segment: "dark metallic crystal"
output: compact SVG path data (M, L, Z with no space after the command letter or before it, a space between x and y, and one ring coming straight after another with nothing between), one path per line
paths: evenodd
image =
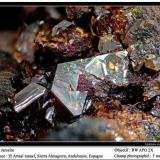
M27 108L27 107L39 98L45 94L46 89L42 86L35 83L32 83L30 84L18 93L15 96L15 105L14 107L15 111L19 113L20 112Z

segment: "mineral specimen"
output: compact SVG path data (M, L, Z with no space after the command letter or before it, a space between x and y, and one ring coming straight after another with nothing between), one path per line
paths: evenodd
M20 16L20 20L24 14L24 23L30 26L21 25L14 35L13 39L18 41L7 43L7 35L12 36L10 31L0 31L0 48L7 48L2 46L7 46L12 50L11 54L0 50L0 141L32 141L36 140L63 141L144 141L160 141L160 72L160 16L160 6L70 6L62 7L52 6L50 7L29 7L22 9L24 13ZM20 35L16 34L22 31ZM15 61L12 57L12 51Z
M43 96L46 90L45 88L35 83L32 83L30 84L18 93L15 96L15 104L14 108L17 113L18 111L18 113L23 111L24 110L32 103L42 96Z

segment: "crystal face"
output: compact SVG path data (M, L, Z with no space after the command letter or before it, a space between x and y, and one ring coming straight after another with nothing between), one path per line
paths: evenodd
M87 77L87 79L91 81L93 85L102 80L107 76L107 78L117 85L123 85L127 83L127 72L128 68L127 51L123 51L119 52L101 55L95 57L89 58L83 60L79 60L65 63L58 64L56 72L52 86L52 91L53 93L70 112L75 116L82 114L84 109L84 106L86 99L88 91L79 91L77 88L78 84L79 76L83 74Z
M54 123L55 111L54 107L50 107L46 110L45 119L51 124L53 124Z
M30 84L18 93L15 96L15 104L14 108L17 113L18 111L18 113L22 111L26 108L32 103L42 96L43 96L46 90L44 87L35 83L32 83Z
M52 28L52 36L54 36L61 31L62 31L75 24L73 23L75 22L70 22L66 20L64 20L62 21Z
M122 46L119 41L114 40L114 37L109 35L103 35L105 36L101 36L99 41L98 48L99 52L103 53L112 52L119 51L123 50Z

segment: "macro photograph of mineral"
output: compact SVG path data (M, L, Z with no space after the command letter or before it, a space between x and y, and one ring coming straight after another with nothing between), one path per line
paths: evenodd
M117 5L111 6L98 5L92 6L77 5L65 6L33 6L5 7L0 6L0 18L1 22L0 27L0 142L10 141L23 142L29 141L75 142L94 142L156 142L160 141L160 6L121 6Z

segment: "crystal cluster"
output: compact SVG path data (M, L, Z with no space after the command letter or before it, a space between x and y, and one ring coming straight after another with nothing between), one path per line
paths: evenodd
M77 90L77 88L79 80L80 75L84 75L86 76L88 80L92 82L92 85L94 85L102 80L106 77L110 80L117 85L123 85L127 84L127 73L128 67L127 52L125 51L120 51L122 52L118 52L111 54L111 53L98 56L90 58L78 60L76 61L58 64L54 79L52 86L52 91L55 96L62 102L73 115L80 115L83 111L84 104L87 96L88 90L82 91Z
M32 140L75 141L160 141L160 54L159 50L160 42L160 17L160 6L73 6L59 7L55 6L53 7L26 7L22 15L26 15L21 24L14 35L17 42L12 44L13 48L13 55L0 50L0 140L5 141L32 141ZM1 40L8 38L0 36L0 49L6 41L1 44ZM6 35L12 35L10 31Z

